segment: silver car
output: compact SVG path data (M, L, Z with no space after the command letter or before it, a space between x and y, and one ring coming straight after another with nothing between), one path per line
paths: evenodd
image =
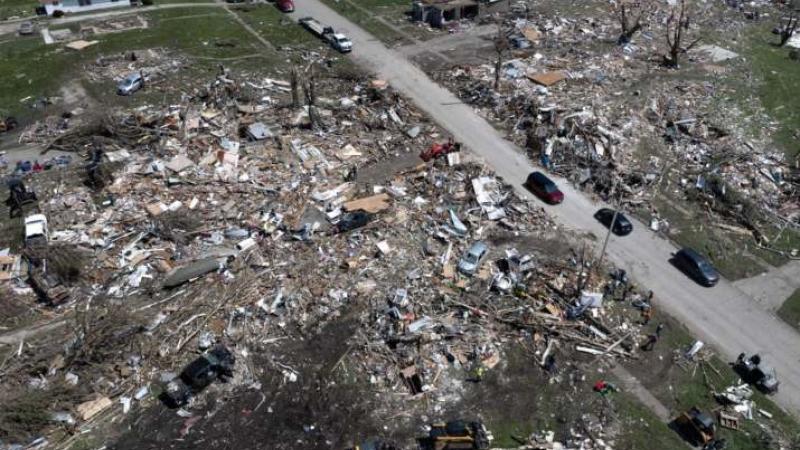
M129 74L119 83L117 87L117 91L118 95L131 95L140 89L144 86L144 79L143 75L139 72L134 72Z
M21 23L18 29L18 33L21 35L31 35L35 32L35 28L33 23L29 21L26 21Z
M478 241L472 245L459 261L458 266L458 271L467 276L472 276L477 270L482 261L488 252L488 247L484 242Z

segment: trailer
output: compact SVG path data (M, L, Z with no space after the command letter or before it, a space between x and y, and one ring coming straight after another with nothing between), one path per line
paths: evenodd
M344 34L335 32L332 26L326 26L311 17L300 18L299 22L302 26L314 34L327 42L335 49L342 53L347 53L352 51L352 42Z

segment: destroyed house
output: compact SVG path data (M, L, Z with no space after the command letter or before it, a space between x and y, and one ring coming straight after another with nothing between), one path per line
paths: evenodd
M456 21L464 19L472 19L484 15L507 11L509 7L509 0L422 0L413 2L413 16L414 21L423 22L427 23L434 27L441 28L446 26L448 22Z
M91 11L117 7L131 6L131 0L40 0L40 4L47 15L51 15L56 11L61 11L65 13L73 13Z
M0 282L7 281L16 278L21 277L23 274L22 262L20 257L16 255L4 255L0 257Z

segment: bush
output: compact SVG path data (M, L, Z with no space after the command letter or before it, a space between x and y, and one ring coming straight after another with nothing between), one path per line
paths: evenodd
M55 10L52 15L52 17L56 18L60 18L64 16L65 15L64 11L60 10Z
M141 0L141 4L144 6L152 6L154 3L154 1L152 0Z

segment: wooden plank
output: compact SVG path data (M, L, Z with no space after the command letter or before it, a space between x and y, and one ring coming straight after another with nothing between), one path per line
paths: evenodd
M566 74L561 71L554 71L550 72L546 72L532 75L528 73L528 78L532 81L538 84L545 86L550 86L566 79Z

